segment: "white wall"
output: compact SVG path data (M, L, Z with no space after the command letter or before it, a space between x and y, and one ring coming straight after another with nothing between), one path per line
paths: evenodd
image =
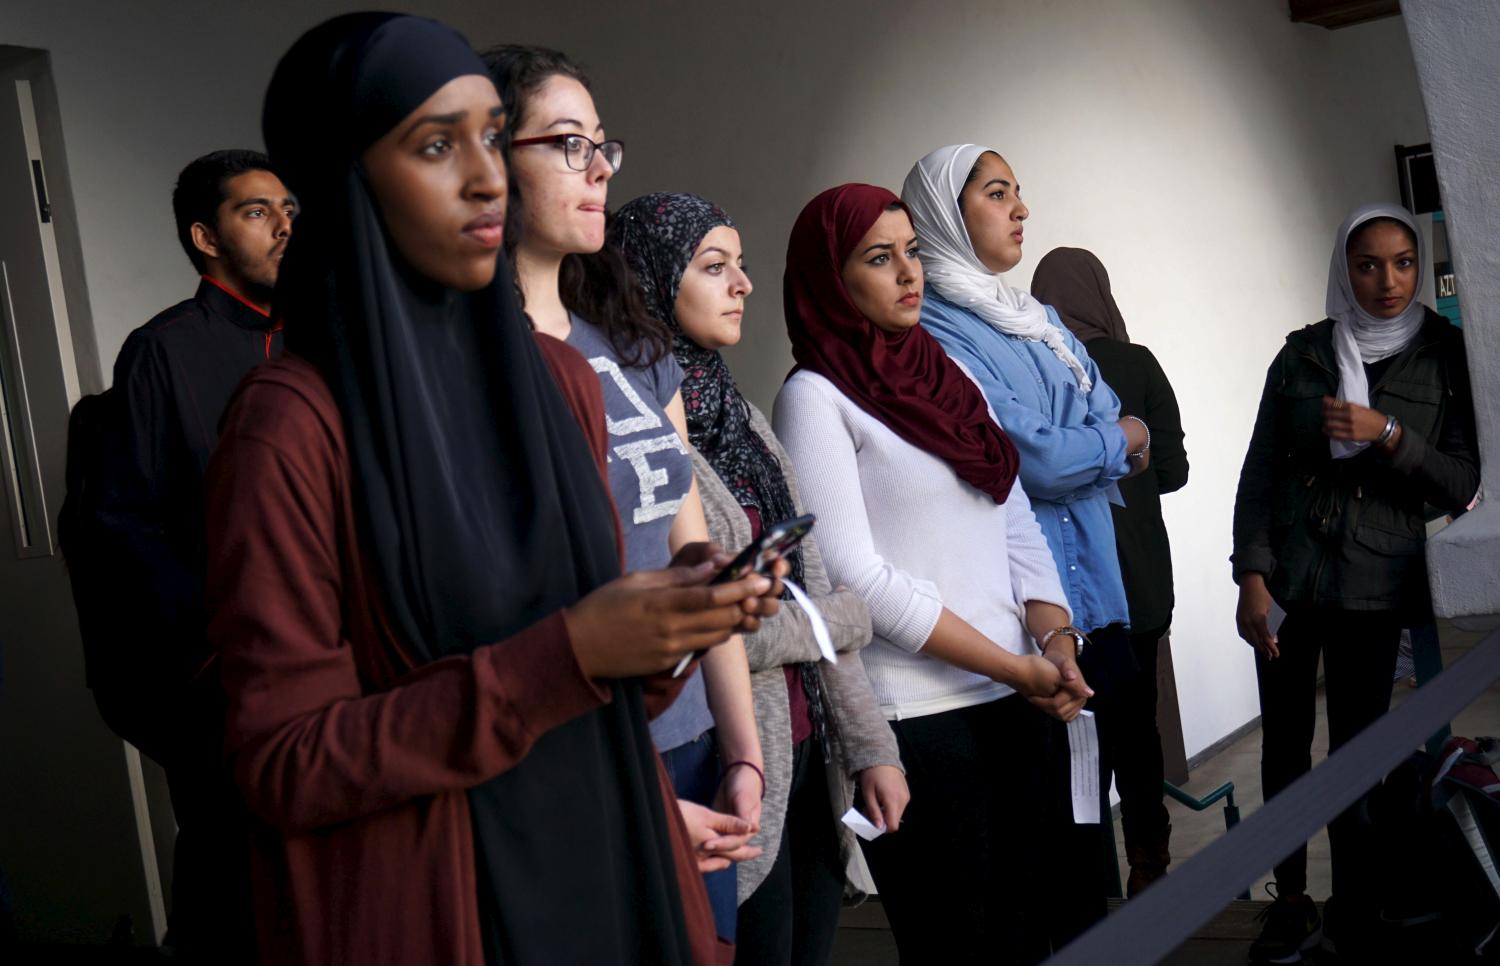
M563 46L593 67L605 123L630 146L614 201L654 189L698 190L739 218L758 295L752 299L746 342L730 358L749 395L767 407L790 362L779 312L785 235L801 204L824 187L849 179L898 186L911 162L933 147L961 139L989 143L1013 162L1032 210L1027 257L1012 280L1024 285L1037 258L1056 244L1092 247L1107 264L1132 333L1158 354L1182 401L1193 475L1186 491L1166 501L1179 580L1175 662L1191 755L1256 714L1250 655L1233 632L1234 594L1227 563L1233 492L1264 370L1286 331L1320 318L1330 234L1350 206L1396 196L1391 145L1426 141L1425 121L1401 20L1394 19L1332 33L1289 23L1282 1L1094 3L1086 0L790 3L705 7L687 2L507 4L446 0L421 7L464 28L476 45L514 39ZM299 32L331 13L364 4L311 0L215 5L73 0L0 7L0 43L51 50L100 355L108 365L129 330L192 289L193 277L175 242L168 203L172 180L185 161L212 148L259 144L259 102L274 61Z
M1228 561L1233 494L1266 368L1287 332L1321 318L1332 232L1353 205L1376 198L1397 200L1392 145L1426 141L1424 116L1402 23L1397 18L1335 32L1291 24L1281 2L1099 4L1078 0L1042 4L974 2L775 5L722 30L684 4L676 26L643 50L622 50L628 11L589 21L586 29L544 33L595 65L605 123L631 147L614 198L657 189L697 190L715 199L741 222L751 274L762 286L751 300L745 343L729 359L750 396L768 404L791 363L780 314L786 233L802 204L822 188L851 179L898 187L915 159L940 144L970 140L995 146L1013 163L1031 211L1027 258L1012 276L1024 286L1038 257L1059 244L1092 248L1110 269L1116 295L1134 336L1155 350L1181 399L1193 477L1184 491L1164 501L1174 544L1178 602L1174 655L1189 756L1258 714L1250 651L1235 635Z

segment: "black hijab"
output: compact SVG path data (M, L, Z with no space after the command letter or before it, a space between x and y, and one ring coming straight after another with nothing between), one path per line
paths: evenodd
M703 238L715 228L734 225L722 209L695 195L680 193L650 193L621 206L609 227L609 241L623 252L637 278L648 311L671 329L673 353L685 372L681 389L691 443L707 460L741 506L755 508L765 527L798 515L780 463L749 423L749 408L720 353L697 344L682 331L674 309L684 274ZM801 548L789 554L792 581L803 584Z
M536 345L501 265L489 287L469 294L439 287L407 266L388 236L359 159L369 147L453 78L488 73L463 37L441 24L415 17L360 12L335 18L305 34L279 63L266 97L263 125L267 151L303 208L275 288L275 310L286 322L288 347L318 367L338 400L348 439L362 546L376 564L385 611L399 639L424 663L501 641L619 575L611 505L581 430ZM686 959L686 940L669 836L638 682L613 682L611 703L544 734L520 764L470 791L487 958L501 963Z

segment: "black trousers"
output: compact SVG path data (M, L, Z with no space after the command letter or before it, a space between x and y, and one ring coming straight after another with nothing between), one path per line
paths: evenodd
M1014 695L982 705L892 722L912 797L899 831L862 844L903 963L1036 963L1049 956L1049 923L1042 914L1069 903L1072 888L1057 855L1068 834L1059 814L1057 755L1050 720L1020 696Z
M256 962L254 906L251 891L251 853L252 821L228 774L216 765L217 758L205 752L193 760L201 766L179 765L168 772L168 784L178 828L173 857L172 902L165 944L173 947L177 960L186 963L231 966ZM205 729L215 739L223 732Z
M1161 739L1157 719L1158 690L1157 686L1158 646L1169 628L1163 627L1129 635L1128 644L1137 669L1129 686L1121 691L1113 708L1101 720L1101 741L1108 741L1107 755L1113 766L1114 778L1121 801L1121 819L1127 846L1164 850L1169 832L1169 814L1163 801L1164 764Z
M735 962L749 966L791 964L823 966L831 957L842 904L844 876L824 759L816 738L808 738L796 745L788 807L777 857L767 877L738 909Z
M1132 650L1129 632L1119 623L1088 631L1089 642L1080 661L1080 670L1095 693L1085 707L1094 713L1099 747L1100 816L1106 820L1096 824L1073 824L1069 830L1072 901L1055 911L1052 929L1053 943L1060 947L1084 932L1107 914L1107 898L1116 892L1119 875L1109 815L1111 780L1118 777L1124 786L1133 784L1139 802L1142 780L1134 711L1142 702L1137 693L1141 677ZM1059 811L1071 822L1070 754L1065 725L1051 720L1054 750L1053 765L1057 775L1052 786L1061 788ZM1161 800L1159 771L1156 787L1158 808Z
M1402 621L1395 613L1314 608L1289 613L1278 632L1280 657L1269 661L1257 652L1256 661L1262 717L1262 777L1265 799L1269 799L1310 769L1316 716L1316 680L1320 652L1323 662L1330 754L1388 711ZM1358 818L1363 799L1334 819L1329 826L1334 894L1340 896L1341 907L1354 913L1369 904L1367 885L1376 880L1375 866L1380 856ZM1282 895L1306 891L1306 848L1304 844L1275 866L1275 877Z

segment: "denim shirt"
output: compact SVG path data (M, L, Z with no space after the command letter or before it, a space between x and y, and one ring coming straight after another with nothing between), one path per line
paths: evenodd
M976 315L929 292L923 302L921 322L953 358L967 368L1020 453L1020 477L1051 550L1078 627L1090 632L1114 623L1129 624L1128 606L1116 550L1110 499L1119 497L1116 481L1131 472L1125 433L1117 426L1120 406L1115 393L1103 382L1097 366L1048 305L1047 313L1089 375L1093 389L1085 396L1072 373L1045 344L1006 335Z

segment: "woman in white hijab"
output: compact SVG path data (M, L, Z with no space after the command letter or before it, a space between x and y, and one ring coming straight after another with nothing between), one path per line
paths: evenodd
M923 301L921 323L977 381L996 417L1021 454L1020 476L1048 544L1077 625L1088 635L1077 662L1096 693L1089 703L1099 731L1102 795L1107 796L1114 767L1129 768L1119 728L1112 728L1124 693L1137 685L1129 637L1130 614L1117 554L1110 499L1119 480L1143 471L1149 464L1149 435L1145 422L1134 416L1121 417L1119 399L1100 377L1096 364L1052 309L1007 283L1003 274L1020 263L1027 209L1016 174L1000 153L974 143L936 149L920 160L907 176L901 192L917 234L929 297ZM1065 940L1105 914L1107 893L1119 890L1113 848L1100 825L1078 825L1073 829L1080 874L1054 937ZM1066 743L1058 731L1059 756L1066 757Z
M1411 215L1397 205L1375 204L1357 208L1337 230L1330 262L1325 320L1290 334L1269 370L1235 502L1233 573L1241 591L1237 619L1240 635L1255 648L1262 714L1264 791L1268 799L1309 769L1318 663L1323 661L1331 753L1388 710L1400 630L1432 620L1424 556L1426 505L1457 514L1473 505L1480 476L1463 334L1417 299L1425 266L1419 232ZM1358 804L1331 823L1333 891L1339 898L1329 934L1344 954L1356 943L1376 942L1380 906L1370 859L1379 856L1352 815ZM1321 926L1315 904L1306 894L1306 851L1301 849L1276 866L1277 899L1251 952L1252 962L1290 962L1319 939ZM1288 614L1278 629L1267 619L1273 598Z

